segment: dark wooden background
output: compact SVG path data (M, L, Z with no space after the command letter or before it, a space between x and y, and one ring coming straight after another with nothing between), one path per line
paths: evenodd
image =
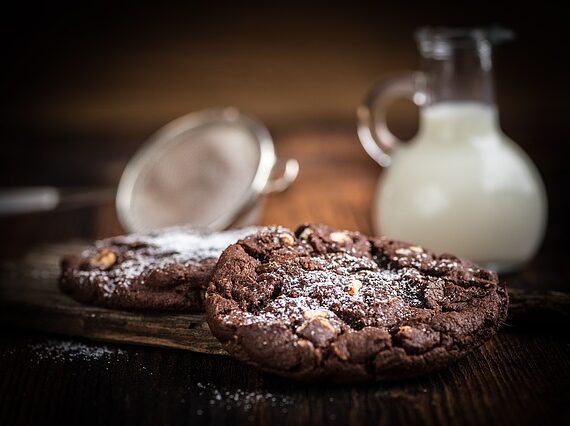
M71 9L52 6L30 11L27 6L3 14L2 123L0 186L49 184L65 186L115 185L126 161L150 133L175 116L204 107L232 104L267 121L280 155L297 157L302 165L299 180L287 193L267 198L262 222L293 226L304 221L323 221L335 226L370 231L369 212L372 192L380 171L363 152L355 136L353 112L365 90L379 74L418 67L411 31L421 24L478 24L503 23L517 30L520 40L498 51L495 64L503 129L531 155L545 179L550 205L548 233L538 256L517 275L503 277L513 287L568 291L570 242L568 237L567 166L563 151L570 137L565 103L568 95L563 15L546 7L476 3L459 7L455 2L401 6L351 2L343 6L280 4L269 6L250 3L209 9L205 4L155 9L133 4ZM510 424L569 423L570 342L562 326L515 327L507 324L496 338L449 370L426 378L402 383L359 386L304 385L264 375L227 358L153 348L106 345L102 356L55 356L48 348L70 339L2 327L0 334L0 424L268 424ZM98 207L0 220L0 256L4 261L18 258L38 243L102 237L121 232L111 204ZM396 131L408 136L414 134L413 108L398 104L392 120ZM100 354L101 344L80 342Z

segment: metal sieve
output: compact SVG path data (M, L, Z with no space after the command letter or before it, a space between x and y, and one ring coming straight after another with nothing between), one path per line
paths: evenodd
M108 201L115 197L117 215L123 227L129 232L139 232L170 225L187 224L214 229L222 229L232 226L253 224L257 221L260 211L260 200L263 194L284 191L296 178L300 167L295 159L278 159L275 154L273 141L266 127L258 121L239 113L234 107L201 111L183 116L169 123L156 132L131 159L123 172L117 190L66 191L51 187L15 188L0 191L0 215L10 215L28 212L53 210L57 208L81 206Z

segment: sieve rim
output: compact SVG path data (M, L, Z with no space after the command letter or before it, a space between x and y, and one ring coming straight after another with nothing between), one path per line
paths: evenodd
M237 124L249 131L258 144L259 154L257 168L249 187L234 205L228 207L219 217L213 218L211 222L205 226L212 230L221 230L228 227L244 213L254 206L264 192L271 175L272 170L277 161L273 140L267 128L259 120L243 114L233 107L207 109L190 113L182 116L171 121L155 132L135 153L126 166L121 176L117 190L115 203L118 219L123 228L128 232L144 232L150 230L145 228L138 226L131 213L134 189L138 178L153 156L181 134L196 128L217 123L226 123Z

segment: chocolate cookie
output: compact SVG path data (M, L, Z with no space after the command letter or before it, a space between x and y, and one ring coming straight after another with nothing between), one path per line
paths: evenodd
M221 256L206 294L207 319L212 331L228 352L240 360L269 372L296 379L346 381L392 380L419 375L440 369L457 360L492 337L506 317L508 301L505 288L499 285L497 275L463 259L450 255L439 256L421 247L387 239L368 237L356 232L334 230L322 225L300 226L295 233L280 227L268 228L227 248Z
M60 289L80 302L118 309L132 310L194 312L203 310L204 292L220 254L227 246L248 235L256 232L259 228L247 228L222 232L210 233L185 227L171 227L150 234L120 236L98 241L79 255L64 258L61 263Z

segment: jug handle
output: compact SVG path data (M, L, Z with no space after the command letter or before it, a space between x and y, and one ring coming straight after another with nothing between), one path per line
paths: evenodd
M357 130L360 141L365 150L380 166L385 167L389 166L391 162L390 154L401 142L388 128L386 117L387 109L395 99L409 99L419 107L426 102L425 85L425 75L420 71L395 74L377 82L365 97L363 103L357 108Z

